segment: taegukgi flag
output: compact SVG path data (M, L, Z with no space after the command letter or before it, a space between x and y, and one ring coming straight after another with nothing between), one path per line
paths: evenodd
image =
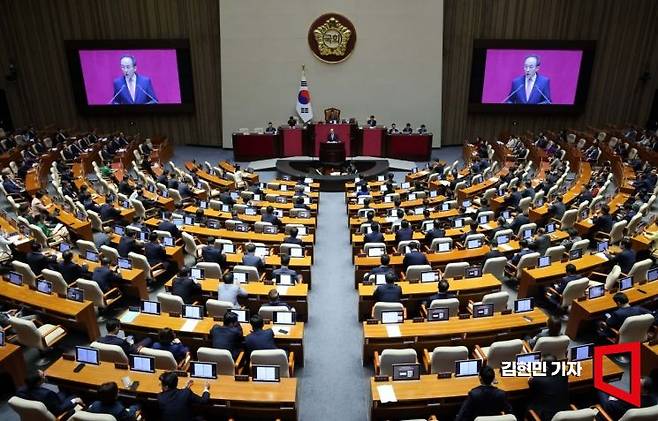
M303 122L306 123L312 120L313 114L311 104L311 98L305 74L305 70L303 65L302 70L302 74L300 83L300 87L298 92L296 109L297 113Z

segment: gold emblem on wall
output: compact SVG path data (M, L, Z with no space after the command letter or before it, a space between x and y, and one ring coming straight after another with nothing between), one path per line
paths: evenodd
M315 56L322 61L329 63L338 63L348 58L354 48L356 40L356 31L352 23L346 17L333 13L329 13L321 16L315 20L309 29L308 36L309 45Z

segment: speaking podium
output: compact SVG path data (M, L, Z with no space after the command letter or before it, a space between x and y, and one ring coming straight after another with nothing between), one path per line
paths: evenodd
M344 142L321 142L319 145L319 158L320 162L324 164L339 165L346 161L346 153L345 146L346 146Z
M319 156L320 144L327 140L330 130L333 129L338 139L344 143L346 152L350 154L351 148L350 140L351 128L351 124L332 124L320 123L314 125L314 133L315 137L314 146L314 155Z

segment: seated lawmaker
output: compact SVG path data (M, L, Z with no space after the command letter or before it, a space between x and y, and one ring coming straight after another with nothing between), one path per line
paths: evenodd
M612 420L617 421L630 409L636 408L633 405L620 399L616 399L601 391L598 391L599 402L607 414L609 415ZM653 382L650 377L642 377L640 382L641 388L640 408L645 408L653 406L657 404L656 398L652 396L653 386Z
M179 229L172 221L171 212L165 212L164 219L160 223L157 228L157 230L165 231L169 232L174 239L178 239L182 237Z
M103 383L97 391L98 400L94 401L85 411L98 414L104 414L111 415L118 421L135 421L137 418L138 405L131 405L130 407L126 408L121 401L118 400L118 387L115 381Z
M373 222L370 227L372 232L365 234L364 239L364 244L371 243L383 243L385 240L384 235L380 231L380 226L377 222Z
M179 272L177 277L173 281L171 289L171 294L181 297L185 304L191 304L194 302L194 298L200 295L202 290L201 285L189 276L190 272L188 268L183 267Z
M171 328L165 327L158 332L158 341L153 343L152 348L171 352L175 360L179 363L184 360L189 352L189 350L176 336L174 332Z
M248 243L245 247L245 254L243 255L242 262L243 265L256 267L259 274L262 273L265 268L264 262L260 257L255 255L256 245L252 243Z
M140 343L135 344L132 337L124 337L121 333L121 328L120 321L115 318L108 319L106 324L107 334L96 341L101 343L120 346L126 355L126 356L139 353L140 348L144 346L148 346L152 343L150 338L144 338Z
M222 253L222 249L219 247L217 247L216 241L214 237L208 237L207 241L207 245L203 247L201 252L202 256L204 262L212 263L216 263L220 265L220 268L226 268L226 256Z
M109 291L112 287L112 285L120 282L122 278L117 272L117 270L112 270L110 267L110 261L107 257L103 256L100 261L101 265L95 269L92 274L92 280L97 283L102 292L105 293Z
M50 269L56 265L56 258L46 256L42 251L42 247L40 243L34 241L31 245L31 251L26 254L25 259L25 263L29 265L31 270L33 271L36 276L40 275L42 270L47 268Z
M616 304L617 308L611 312L605 314L603 322L600 327L602 333L607 336L611 336L612 332L608 329L613 329L618 330L628 317L651 313L649 311L639 305L631 306L627 295L623 292L618 292L613 295L613 300Z
M256 314L250 318L250 323L253 331L245 337L244 345L246 361L248 362L252 351L259 350L278 349L274 337L274 333L272 329L263 330L264 320L260 315Z
M394 282L398 280L398 277L393 268L389 266L390 260L390 255L385 254L380 257L380 265L374 268L369 272L364 275L364 279L368 279L370 275L377 275L381 274L385 275L390 274L394 278Z
M264 222L268 222L275 226L279 227L283 225L279 218L275 215L273 206L270 205L266 207L265 211L266 212L261 215L261 221Z
M58 417L74 409L76 405L84 403L79 397L68 395L61 391L57 393L50 389L43 386L45 382L45 376L43 370L37 370L26 376L24 385L17 390L16 395L23 399L42 402L45 405L49 412Z
M400 225L400 229L395 233L395 240L397 244L401 241L405 241L412 240L414 231L407 220L402 220Z
M124 234L121 238L118 245L117 249L119 256L124 257L128 257L129 253L143 253L143 249L141 243L136 239L137 233L135 230L126 229Z
M433 300L440 300L444 299L455 298L456 294L449 292L450 286L448 280L443 279L438 282L438 292L432 295L424 302L426 306L430 306Z
M406 124L402 131L403 134L412 134L413 132L413 128L412 128L410 123L406 123Z
M243 345L244 337L242 328L238 320L237 314L228 310L223 317L223 325L216 324L211 328L210 333L212 348L218 349L222 349L230 351L234 360L238 357Z
M373 294L375 302L388 302L397 303L401 302L402 294L402 290L400 286L395 283L396 279L394 276L389 273L385 274L385 279L386 283L382 285L377 286Z
M297 239L298 233L299 231L297 227L292 227L289 232L289 236L288 236L284 238L283 243L288 244L296 244L302 246L303 244L302 240L298 238Z
M56 271L60 273L67 284L70 284L80 278L84 278L88 273L86 266L84 267L73 262L73 254L69 249L62 254L62 261L58 263L56 267Z
M249 294L239 285L234 284L234 278L233 273L229 272L223 275L222 279L223 283L219 285L218 290L218 300L227 302L232 303L234 308L240 308L238 301L238 297L247 298Z
M161 374L159 378L161 383L162 391L158 395L158 405L160 412L160 421L178 421L194 419L194 412L193 405L207 404L210 398L210 383L206 382L202 395L200 397L190 390L194 380L188 380L185 389L178 389L178 376L176 372L170 371Z
M410 249L409 253L406 253L403 259L403 270L406 271L409 266L416 265L429 265L427 258L424 253L418 251L418 244L413 242L409 244L409 249Z
M280 268L274 269L272 272L272 276L275 278L280 275L290 275L291 279L294 283L302 283L302 275L297 273L295 270L289 268L288 266L290 262L290 257L287 253L280 256L281 264Z
M504 391L492 385L495 378L495 372L493 368L489 366L483 366L480 370L479 377L481 385L470 390L466 399L463 403L454 421L472 421L479 416L488 416L499 415L502 413L512 413L512 408L508 402Z

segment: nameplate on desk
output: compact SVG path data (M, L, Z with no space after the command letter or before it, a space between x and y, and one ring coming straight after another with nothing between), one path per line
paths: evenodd
M234 376L234 380L240 382L238 381L247 382L249 381L249 377L250 376L241 374L237 374Z
M380 322L376 319L367 319L366 323L370 325L375 325L379 323Z
M273 330L275 334L288 335L290 334L291 330L291 326L287 325L281 325L273 324L272 326L272 330Z
M399 337L401 336L401 332L398 324L391 324L390 325L386 325L386 329L388 337Z
M377 375L374 377L374 381L377 382L385 382L389 381L389 376L383 375Z
M193 332L198 324L199 320L193 319L188 319L181 327L181 331Z
M379 396L380 403L397 402L397 398L394 390L393 385L378 385L377 389Z
M135 319L140 313L138 312L128 310L120 318L120 322L123 323L132 323Z

